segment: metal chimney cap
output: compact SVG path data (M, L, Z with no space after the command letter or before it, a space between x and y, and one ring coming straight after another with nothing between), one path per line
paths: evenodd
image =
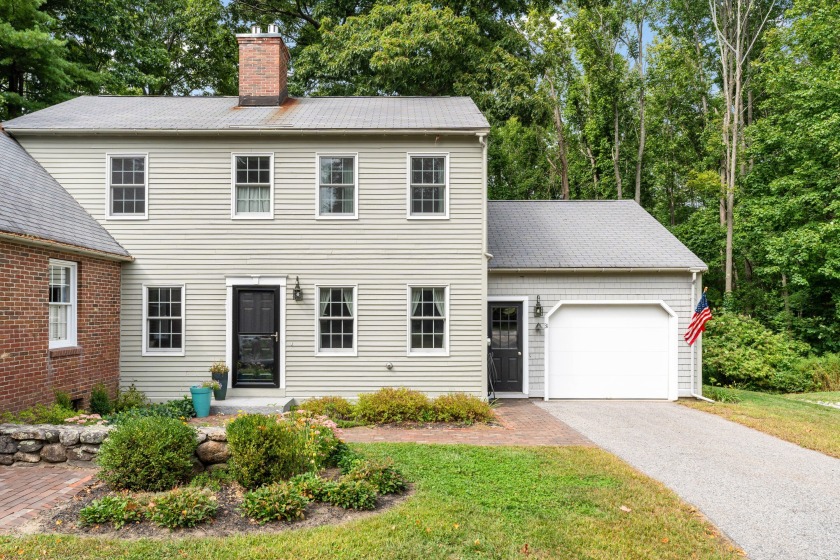
M258 25L252 25L251 28L251 33L254 34L261 34L262 30L260 26Z
M279 26L276 24L269 24L267 29L267 33L274 34L280 33L279 32Z

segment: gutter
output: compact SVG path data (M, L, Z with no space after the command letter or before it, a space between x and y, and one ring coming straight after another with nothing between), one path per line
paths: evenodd
M17 234L9 232L0 232L0 239L8 240L12 242L30 246L40 247L63 252L122 262L132 262L136 259L129 255L121 255L77 246L55 241L43 239L21 234Z
M716 402L712 400L696 393L695 382L696 378L695 357L697 347L691 345L690 350L691 389L690 390L691 396L703 401L710 402ZM694 309L696 297L697 272L700 272L695 269L692 273L691 296L690 309ZM702 348L702 332L696 342L701 345L700 348Z
M44 128L24 128L6 127L6 131L14 136L39 135L77 135L91 136L132 135L136 136L143 135L207 136L222 135L297 135L330 136L407 135L484 136L489 133L489 128L471 129L322 129L277 127L250 128L246 127L230 126L226 128L214 129L148 129L128 128L124 129Z
M585 267L563 268L558 267L556 268L489 268L490 273L510 274L525 273L535 273L550 274L565 273L569 274L578 273L629 273L652 272L679 273L689 273L704 272L708 269L701 269L694 267Z

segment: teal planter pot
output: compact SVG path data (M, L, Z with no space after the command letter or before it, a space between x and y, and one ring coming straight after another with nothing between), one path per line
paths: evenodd
M212 390L209 388L195 386L190 388L193 404L197 417L201 418L209 416Z

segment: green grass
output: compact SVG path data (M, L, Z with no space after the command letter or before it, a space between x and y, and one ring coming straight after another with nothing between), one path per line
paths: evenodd
M840 391L836 391L832 392L816 392L808 393L790 394L786 395L784 397L796 400L813 401L819 401L836 403L840 402Z
M683 559L687 558L720 559L740 558L739 551L718 535L717 531L669 490L602 450L591 448L528 448L418 445L414 444L371 444L358 447L370 456L390 456L415 484L416 494L390 511L342 525L297 530L278 534L256 534L236 537L121 541L58 536L0 537L0 558L116 558L149 559L165 558L228 559L399 559L403 560L535 558L590 559Z
M699 401L680 400L681 403L696 409L712 413L810 449L840 458L840 410L806 402L802 400L826 400L815 395L831 395L840 396L840 393L814 393L791 395L776 395L742 390L715 388L715 390L740 399L737 403L722 402L710 403Z

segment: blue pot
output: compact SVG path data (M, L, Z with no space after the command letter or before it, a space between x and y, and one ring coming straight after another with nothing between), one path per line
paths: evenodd
M209 416L210 412L211 395L212 391L211 389L197 386L190 387L193 405L196 413L196 416L200 418Z

